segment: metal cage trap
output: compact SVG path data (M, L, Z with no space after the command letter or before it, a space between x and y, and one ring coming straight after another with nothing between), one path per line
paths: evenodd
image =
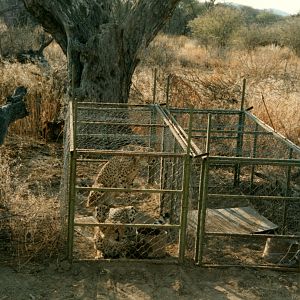
M67 235L67 251L69 259L157 259L161 261L181 261L192 259L198 264L204 266L229 266L233 265L278 268L299 267L300 195L299 183L300 177L300 148L276 132L243 108L239 110L198 110L169 108L155 104L145 105L80 103L70 102L66 124L65 149L64 199L62 205L62 215ZM281 251L277 249L278 244L283 244Z

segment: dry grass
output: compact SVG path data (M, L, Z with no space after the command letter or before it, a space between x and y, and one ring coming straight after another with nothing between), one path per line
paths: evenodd
M65 64L47 68L37 65L32 64L8 63L2 60L0 68L0 76L1 80L0 87L0 105L5 102L5 98L9 95L11 95L16 86L22 85L28 88L28 94L26 97L27 106L30 113L30 116L22 120L17 121L10 129L11 132L21 135L31 135L36 137L40 137L44 124L48 121L52 121L59 118L63 100L63 96L66 90L66 71Z
M191 106L201 108L240 108L240 103L243 77L247 79L246 92L246 107L254 106L253 112L265 122L296 143L300 143L299 137L300 129L300 116L297 112L299 107L300 89L300 59L290 49L271 46L258 48L252 51L232 50L220 57L218 52L213 49L205 49L189 39L180 37L171 38L171 37L160 36L153 42L151 50L155 53L172 53L172 58L161 60L156 54L152 57L150 52L145 62L149 61L158 68L158 91L157 96L158 102L165 102L166 81L167 75L172 74L172 83L170 93L170 100L172 105L180 107ZM134 79L134 86L133 101L152 102L153 77L147 63L139 68ZM139 94L138 98L134 97Z
M58 250L61 249L61 223L59 213L60 212L59 205L57 187L54 187L53 175L49 177L49 172L56 173L60 168L60 164L59 160L52 157L51 161L46 158L49 155L41 154L41 150L45 152L50 150L41 144L37 144L32 140L26 143L20 138L8 139L7 145L0 148L0 215L0 250L8 250L8 252L4 251L0 251L0 258L2 261L14 259L13 260L23 264L32 259L57 256ZM38 164L38 167L33 166Z

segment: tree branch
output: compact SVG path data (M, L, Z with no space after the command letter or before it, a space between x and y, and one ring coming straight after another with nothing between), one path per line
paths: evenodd
M5 137L7 133L9 125L18 119L21 119L29 115L24 100L25 95L27 94L27 90L25 87L21 86L17 87L12 96L7 97L7 99L6 104L1 107L0 108L0 144L1 146L4 142Z
M166 1L156 0L140 0L134 8L128 17L125 23L124 28L124 36L130 43L130 49L139 49L142 47L146 48L171 15L176 7L180 0L170 0Z
M110 0L50 0L23 0L25 7L38 21L44 28L48 32L54 37L61 47L65 54L67 54L68 41L75 32L77 38L83 43L87 42L87 37L98 32L101 25L109 22L111 10ZM94 26L96 22L98 26Z

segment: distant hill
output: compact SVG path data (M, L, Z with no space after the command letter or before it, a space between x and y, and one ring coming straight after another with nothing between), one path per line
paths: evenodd
M275 14L285 17L290 15L290 14L284 11L276 9L268 9L268 11L273 12L271 13Z
M274 14L284 17L289 16L290 14L284 11L276 9L270 8L268 9L263 9L266 10ZM231 2L227 4L237 7L242 7L246 5L243 5L239 4L232 2ZM258 11L264 11L261 9L255 9Z

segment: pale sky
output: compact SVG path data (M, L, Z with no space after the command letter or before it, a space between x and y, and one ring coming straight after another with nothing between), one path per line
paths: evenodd
M300 12L300 0L273 0L275 1L267 0L220 0L216 2L218 2L225 3L223 2L227 3L231 2L248 6L259 9L271 9L269 8L277 9L281 10L290 14L295 14L299 12Z

